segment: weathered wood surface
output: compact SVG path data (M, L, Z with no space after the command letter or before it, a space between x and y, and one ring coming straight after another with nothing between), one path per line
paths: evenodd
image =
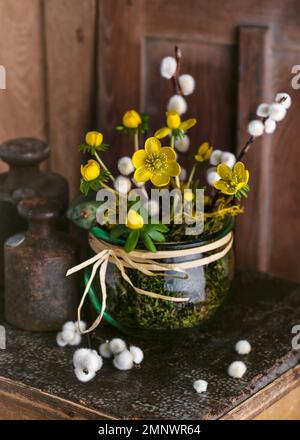
M264 412L267 419L267 413L272 414L272 408L276 408L277 416L273 419L282 419L294 417L300 420L300 406L298 406L298 411L291 411L299 402L298 395L293 396L297 389L299 394L300 387L300 365L299 365L287 371L261 390L226 414L220 418L223 420L243 420L263 417ZM279 409L282 405L281 412L279 415Z
M300 352L291 349L292 326L300 323L300 286L261 275L245 274L237 279L232 295L224 308L209 325L164 340L148 341L126 337L127 342L139 344L145 350L145 360L141 367L127 372L121 372L113 368L110 361L104 361L104 366L93 381L87 384L78 383L72 371L72 355L74 348L57 348L54 334L32 334L20 331L7 326L7 349L0 352L0 418L12 416L17 407L21 408L18 413L19 417L52 418L91 418L198 419L233 418L248 418L256 415L255 406L261 410L269 406L300 383L299 370ZM246 375L240 380L228 377L226 370L228 365L236 359L244 360L248 368ZM240 339L248 339L252 345L252 352L246 356L238 356L234 351L234 344ZM192 386L194 380L202 378L209 382L208 393L197 395ZM117 333L104 326L98 331L102 338ZM255 396L263 396L255 404Z
M280 400L276 402L268 408L263 411L257 416L256 415L255 420L300 420L300 386L297 386Z

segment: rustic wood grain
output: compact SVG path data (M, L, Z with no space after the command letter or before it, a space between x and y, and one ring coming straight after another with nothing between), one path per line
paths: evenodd
M268 136L264 136L255 140L248 153L242 160L250 172L250 181L251 191L247 200L243 202L246 213L238 219L237 225L236 244L237 258L242 266L251 268L255 267L266 271L269 248L268 224L270 212L269 205L269 190L271 181L270 168L270 145ZM270 61L270 30L265 27L257 27L241 26L239 40L239 72L240 76L238 87L238 153L249 137L247 127L251 111L255 119L255 113L258 103L268 101L269 96L268 89L269 72L268 65Z
M122 117L125 112L132 108L140 110L140 81L143 74L141 61L142 51L142 34L144 27L144 4L140 1L132 1L114 0L109 2L105 1L99 1L99 15L97 23L99 28L98 41L98 82L99 86L98 105L98 125L105 134L105 140L112 145L110 151L102 155L111 168L116 171L116 159L133 151L133 140L116 132L115 127L122 122Z
M234 151L236 140L235 126L236 116L235 102L236 104L237 64L237 51L235 46L225 45L214 45L199 41L198 42L181 40L181 38L175 40L163 38L146 38L144 44L144 67L145 75L142 85L143 103L142 107L151 117L151 123L154 131L165 124L165 113L168 100L173 93L172 81L168 81L160 76L159 69L161 59L173 53L175 44L179 44L183 54L181 73L191 73L197 81L194 95L185 97L188 104L188 112L182 116L183 120L192 117L197 117L198 121L197 125L188 132L191 141L189 153L179 154L180 161L187 169L191 168L192 158L201 143L208 140L215 148Z
M81 404L75 403L32 387L15 381L4 378L0 376L0 398L1 402L0 413L0 419L4 419L13 420L17 419L40 420L86 420L113 419L100 411L92 410Z
M0 64L6 68L6 89L0 91L0 112L1 116L0 131L0 143L15 137L36 137L45 139L46 135L45 127L46 123L45 110L45 84L44 53L42 39L42 15L41 2L37 0L25 0L18 2L11 0L0 0ZM0 161L0 171L7 169L4 163Z
M271 149L269 158L272 180L269 189L269 220L268 224L270 245L269 263L267 269L271 273L296 281L300 279L299 267L300 255L300 184L297 178L300 156L299 128L300 110L300 91L292 89L291 84L292 75L291 70L299 54L292 51L273 51L273 64L277 66L272 72L272 90L277 91L287 91L292 97L292 105L284 121L278 123L278 127L271 141Z
M257 416L256 415L255 420L300 420L300 385L294 389L287 394L283 398L276 402Z
M224 417L245 402L236 416L244 419L259 406L255 401L250 405L250 398L265 388L266 392L260 396L260 410L264 409L287 391L299 385L299 371L300 351L291 350L291 328L300 321L300 285L256 274L245 273L242 277L237 278L232 295L224 307L207 326L189 331L170 333L164 339L156 336L146 341L132 336L125 336L126 342L137 344L144 349L145 359L140 368L122 372L115 369L110 360L104 361L104 366L93 381L83 385L77 381L72 370L72 356L75 348L69 347L62 349L56 346L54 334L26 333L6 325L7 335L7 350L0 350L0 396L5 396L6 402L19 401L26 414L37 412L37 417L60 418L73 417L93 418L99 414L104 418L149 419L214 419ZM232 361L240 359L247 364L247 372L241 380L230 378L227 373L227 367ZM238 356L234 350L234 344L240 339L248 339L253 347L248 356ZM197 395L192 386L194 379L204 379L208 381L207 393ZM99 330L99 335L103 339L121 334L103 325ZM69 403L83 407L75 410Z
M218 0L186 0L183 4L181 0L174 0L170 3L163 0L131 0L133 4L143 3L145 14L145 33L149 35L166 36L174 38L190 39L209 42L213 44L236 44L237 30L239 26L244 25L264 26L271 25L274 33L273 47L299 51L299 25L300 5L297 0L234 0L222 2Z
M78 150L78 145L83 142L85 132L89 129L94 129L94 110L97 92L97 84L95 78L95 68L96 0L52 0L44 2L45 45L47 69L48 112L47 117L49 143L52 150L51 159L51 166L53 170L63 174L68 178L71 188L71 195L77 195L79 191L79 174L80 163L84 160Z
M295 389L295 388L299 390L300 374L300 367L299 365L288 371L261 390L252 397L251 397L221 418L223 420L243 420L257 418L258 415L269 409L269 415L271 412L271 408L277 401L279 406L281 400ZM283 417L288 415L288 410L282 413ZM300 420L300 412L298 412L299 418ZM264 417L268 416L266 413ZM278 417L274 418L278 420Z

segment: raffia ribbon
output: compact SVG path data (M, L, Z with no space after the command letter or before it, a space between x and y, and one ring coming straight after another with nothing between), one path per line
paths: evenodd
M233 234L231 231L222 238L206 245L186 249L166 251L159 251L156 253L135 250L127 254L122 247L111 245L97 238L91 234L89 236L89 245L96 255L82 263L68 270L66 277L89 266L93 265L91 274L78 307L77 314L78 321L80 321L82 308L96 274L99 268L99 275L102 297L101 311L92 325L81 333L87 333L94 330L98 326L102 319L106 307L107 295L105 282L108 262L115 264L120 271L121 275L126 282L133 288L135 292L153 298L176 302L182 302L189 301L189 298L172 297L144 290L134 286L130 278L126 273L125 268L135 269L148 276L156 276L161 275L176 278L186 279L190 276L186 271L186 269L203 266L218 260L227 254L233 243ZM188 256L195 256L199 254L199 258L195 260L175 263L161 263L156 260ZM214 251L216 252L206 257L203 254ZM168 273L170 271L177 272L177 275Z

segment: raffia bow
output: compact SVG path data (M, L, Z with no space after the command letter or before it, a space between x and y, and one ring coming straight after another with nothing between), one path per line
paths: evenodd
M157 299L175 302L184 302L189 301L189 298L175 297L168 296L141 289L135 286L126 272L125 268L135 269L147 276L167 276L173 278L187 279L189 275L186 271L186 269L203 266L218 260L228 253L233 243L233 233L231 231L222 238L209 244L187 249L164 251L159 251L156 253L135 250L127 254L122 247L108 244L108 243L97 238L91 234L89 236L89 245L96 255L82 263L68 270L66 275L68 276L89 266L93 265L91 274L78 307L77 314L78 322L81 318L81 311L98 269L102 298L101 311L92 325L81 333L87 333L94 330L98 326L102 319L106 306L107 296L105 279L106 279L107 266L109 262L116 265L125 281L133 288L136 293ZM194 260L176 263L161 263L156 260L188 256L192 256L199 255L199 258ZM216 251L208 256L203 256L204 253ZM171 271L178 273L167 273Z

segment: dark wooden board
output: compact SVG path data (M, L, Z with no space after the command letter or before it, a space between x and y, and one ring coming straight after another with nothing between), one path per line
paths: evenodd
M269 401L276 400L276 386L269 386L281 377L292 378L293 386L297 386L299 369L295 368L295 374L283 375L299 363L300 352L291 350L292 326L300 323L300 286L264 275L245 273L237 277L231 297L213 321L204 328L183 333L173 339L153 341L140 340L129 337L124 338L131 343L137 343L145 350L145 360L141 367L127 372L121 372L113 368L110 361L105 361L104 366L95 379L87 384L81 384L76 380L72 370L72 356L74 348L57 348L54 334L33 334L7 327L7 350L0 350L0 402L5 405L15 399L27 407L33 400L40 409L40 418L125 418L156 419L210 419L221 418L267 386L274 395ZM248 368L246 375L240 380L228 377L226 370L229 364L236 359L244 360ZM252 345L252 353L243 357L234 353L234 344L245 337ZM199 395L192 389L194 379L205 379L209 383L207 393ZM105 325L99 329L99 335L104 338L109 334L117 334ZM68 403L72 402L75 410L67 412ZM0 405L0 414L5 414ZM47 412L49 406L53 410Z

